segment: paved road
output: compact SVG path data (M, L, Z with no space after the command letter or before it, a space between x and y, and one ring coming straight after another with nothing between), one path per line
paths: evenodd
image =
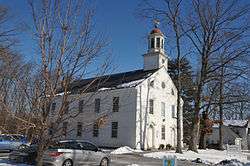
M112 163L111 161L111 166L128 166L128 165L132 166L132 164L136 164L140 166L162 166L162 160L158 159L151 158L140 156L142 155L136 154L124 154L122 155L112 155L111 157ZM193 163L190 161L184 161L178 160L178 166L205 166L205 164L201 164Z

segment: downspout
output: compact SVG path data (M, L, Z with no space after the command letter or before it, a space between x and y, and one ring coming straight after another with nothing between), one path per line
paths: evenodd
M148 85L146 86L148 86L147 90L146 105L145 113L144 120L145 120L144 124L143 139L143 150L145 148L146 136L147 125L148 115L148 109L149 97L150 83L150 78L148 81Z

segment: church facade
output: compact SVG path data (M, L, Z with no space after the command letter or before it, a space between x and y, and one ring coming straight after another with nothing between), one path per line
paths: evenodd
M93 78L77 81L73 84L71 89L74 100L69 106L69 110L76 110L80 112L77 117L63 123L62 127L69 132L65 133L65 139L70 139L87 140L92 142L99 146L106 147L112 147L129 146L133 148L149 149L158 148L161 144L165 145L169 144L174 147L177 142L177 91L173 82L168 73L168 59L164 49L164 35L156 26L150 33L148 37L148 49L147 53L143 55L144 61L143 69ZM78 92L84 89L84 87L89 87L83 94Z

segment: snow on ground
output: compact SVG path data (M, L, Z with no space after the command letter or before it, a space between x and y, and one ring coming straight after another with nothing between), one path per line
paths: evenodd
M112 151L111 154L122 154L135 153L138 152L136 153L141 152L142 152L144 151L140 150L133 149L127 146L123 146L125 147L121 147Z
M191 160L191 161L196 159L199 158L203 161L202 162L209 164L214 164L218 163L223 160L227 160L236 159L241 162L246 163L250 161L247 161L247 155L243 154L227 154L227 151L221 151L210 149L208 150L199 150L199 153L197 153L190 151L184 151L183 154L179 154L174 152L174 151L161 152L157 152L147 153L142 156L146 157L150 157L162 159L165 156L175 156L178 158L176 159L185 160Z
M19 164L13 163L9 161L6 159L1 159L0 157L0 166L30 166L32 165L23 164Z

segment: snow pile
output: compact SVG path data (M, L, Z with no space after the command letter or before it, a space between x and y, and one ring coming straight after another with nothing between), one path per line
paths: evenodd
M225 160L221 161L221 162L216 165L218 166L245 166L250 165L250 164L245 164L237 160Z
M226 153L228 152L224 151L221 151L210 149L208 150L199 150L199 153L197 153L190 151L186 151L181 154L175 153L174 151L164 152L157 152L149 153L142 155L145 157L159 158L160 159L164 158L164 156L171 156L175 155L179 160L189 160L193 161L197 159L198 157L204 163L211 164L215 164L220 162L223 160L229 160L236 159L240 161L240 162L247 163L247 156L243 154L237 154L231 155Z
M224 120L223 123L224 126L235 126L244 127L248 122L248 120ZM213 127L219 127L219 124L214 124Z
M121 147L117 149L115 149L115 150L110 153L112 154L123 154L134 153L143 152L140 150L133 149L127 146L123 146L125 147Z
M137 164L132 164L130 165L126 165L129 166L140 166Z
M246 120L226 120L222 123L226 126L230 126L228 125L237 126L241 126L242 127L246 125L248 121Z

